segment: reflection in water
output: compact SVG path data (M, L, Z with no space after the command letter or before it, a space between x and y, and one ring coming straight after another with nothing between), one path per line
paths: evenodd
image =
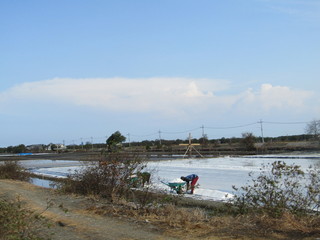
M315 160L314 162L314 166L317 170L318 169L320 168L320 160Z
M254 167L255 165L253 160L249 161L249 160L243 162L243 167Z

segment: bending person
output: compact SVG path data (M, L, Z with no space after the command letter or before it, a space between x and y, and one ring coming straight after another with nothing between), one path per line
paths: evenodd
M193 194L194 192L195 185L197 182L199 178L196 174L192 174L185 177L183 176L181 176L181 180L185 181L187 184L187 189L188 191L191 186L191 192L189 193ZM190 183L191 181L191 185Z

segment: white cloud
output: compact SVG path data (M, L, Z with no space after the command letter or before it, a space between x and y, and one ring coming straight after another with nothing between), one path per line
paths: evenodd
M260 101L263 105L264 110L269 110L273 108L276 108L281 109L286 107L297 108L302 108L304 104L304 100L308 98L310 95L310 93L306 91L298 90L293 90L288 87L280 86L273 86L269 84L264 84L261 86L260 95Z
M314 20L317 22L319 21L320 3L318 0L259 0L257 1L263 2L270 8L274 11L282 14L289 15L303 19Z
M259 90L255 92L253 89L249 89L239 95L237 106L238 109L246 113L251 112L263 113L266 114L274 112L282 111L286 111L289 113L295 112L297 113L305 111L309 108L307 105L308 100L314 95L312 92L298 89L292 89L286 86L273 86L270 84L262 84Z
M302 110L306 108L306 102L313 94L303 90L292 89L286 86L273 86L269 84L263 84L257 92L252 89L243 90L239 88L239 92L233 95L227 93L231 83L225 80L203 79L173 78L157 78L135 79L122 78L94 79L79 79L57 78L49 80L25 83L14 87L4 92L0 93L0 103L3 109L5 104L9 108L19 108L17 102L22 103L26 103L31 102L39 104L61 103L61 104L91 107L107 111L109 110L123 112L148 113L152 112L160 115L173 116L192 116L197 113L202 113L208 116L216 114L224 114L228 112L234 112L246 114L251 113L271 112L275 110L285 111Z
M122 111L157 111L172 113L179 111L179 108L189 105L195 105L213 96L214 92L225 88L229 84L225 81L218 80L200 79L166 78L132 79L122 78L99 79L68 79L58 78L50 80L25 83L14 87L0 94L0 101L9 103L17 100L28 101L32 100L44 102L58 102L66 104L70 104L93 107L109 110Z

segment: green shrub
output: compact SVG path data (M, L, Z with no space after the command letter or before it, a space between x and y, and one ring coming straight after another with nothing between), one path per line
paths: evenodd
M273 217L278 217L287 211L296 215L311 213L309 212L317 213L319 208L320 192L320 172L310 167L306 172L302 171L300 166L294 165L288 165L284 162L280 161L276 161L271 164L263 165L259 176L256 178L250 173L252 184L248 184L239 188L232 186L239 193L236 193L233 202L240 212L243 213L262 211Z
M2 165L0 162L0 179L12 179L24 181L29 181L30 179L30 175L26 172L24 168L20 166L20 164L16 161L5 161Z

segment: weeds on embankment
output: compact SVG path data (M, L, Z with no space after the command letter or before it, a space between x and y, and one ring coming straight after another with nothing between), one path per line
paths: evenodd
M139 202L140 205L145 205L149 201L148 196L149 192L147 187L142 191L137 192L134 188L144 185L145 181L149 181L150 175L148 179L144 179L145 175L143 171L145 164L143 160L135 155L123 153L109 153L99 163L95 162L89 163L79 170L74 173L69 175L66 181L64 181L58 184L58 189L63 192L87 195L95 195L109 200L114 203L120 199L133 200Z
M38 231L43 225L41 214L37 214L31 211L29 211L22 207L22 205L19 199L12 201L8 201L1 199L0 200L0 239L15 240L36 240L49 239L47 238L40 237L40 232Z
M17 161L5 161L1 164L0 165L0 179L11 179L25 181L30 181L30 175L28 172L27 173L23 167L21 167Z
M99 196L110 200L109 204L90 207L88 211L103 215L129 218L133 220L155 225L172 236L181 237L212 239L219 239L219 237L236 237L240 239L289 239L293 237L297 239L320 236L320 217L315 210L319 207L320 187L319 189L320 175L316 170L310 169L305 173L297 166L288 166L282 162L274 162L271 169L263 168L260 176L256 179L252 178L252 185L248 185L241 188L241 194L236 195L232 202L219 204L214 207L209 207L203 204L197 204L195 200L191 205L188 199L180 196L177 197L159 193L153 193L148 190L132 191L132 182L128 180L133 173L144 168L143 162L130 156L117 153L109 156L107 161L98 165L90 166L70 177L69 181L60 188L65 191Z
M270 164L263 165L259 174L256 176L252 173L248 174L251 176L251 182L246 185L239 188L233 186L234 190L238 191L234 198L233 203L238 209L240 213L260 212L273 217L280 217L285 213L289 213L297 216L308 215L319 215L320 205L320 170L310 166L307 170L303 171L300 166L294 165L295 164L289 165L282 161L276 161Z
M38 230L43 227L44 219L41 214L30 211L23 207L19 198L13 201L9 201L5 199L0 199L0 239L9 240L37 240L48 239L47 237L45 238L40 237L40 233ZM30 175L16 161L6 161L0 164L0 179L10 179L24 181L30 181Z
M302 170L301 167L294 164L288 165L282 161L276 161L270 164L262 165L259 175L250 173L251 178L251 182L246 185L239 188L233 187L237 192L234 198L230 204L239 219L248 223L249 219L250 226L265 234L270 233L279 233L291 235L297 237L320 236L320 170L310 166L307 170Z
M261 239L314 239L320 236L320 220L318 216L307 215L303 216L297 216L287 212L278 217L273 217L260 212L256 213L253 212L244 214L240 214L237 209L227 204L220 204L216 207L206 208L199 208L195 202L193 207L182 207L179 203L175 204L170 201L163 203L154 204L144 208L136 208L134 204L123 200L111 205L106 204L96 205L89 208L87 210L103 216L112 216L137 221L143 224L151 224L162 230L166 234L179 238L186 239ZM183 198L179 201L189 201ZM176 201L177 199L171 200Z
M144 169L144 162L133 156L118 153L110 155L98 165L96 164L89 165L73 175L65 182L61 183L60 191L93 196L98 199L104 198L108 201L99 201L96 205L89 207L87 211L103 215L129 219L146 224L151 223L171 236L188 239L229 239L233 238L242 239L314 239L320 236L320 217L318 213L320 194L320 173L316 170L311 168L304 172L298 166L286 164L282 162L275 162L268 166L262 166L261 173L255 178L252 174L252 183L234 190L239 190L232 202L214 205L198 204L196 200L152 192L147 188L134 189L136 182L132 180L132 175ZM18 225L14 229L19 229Z

